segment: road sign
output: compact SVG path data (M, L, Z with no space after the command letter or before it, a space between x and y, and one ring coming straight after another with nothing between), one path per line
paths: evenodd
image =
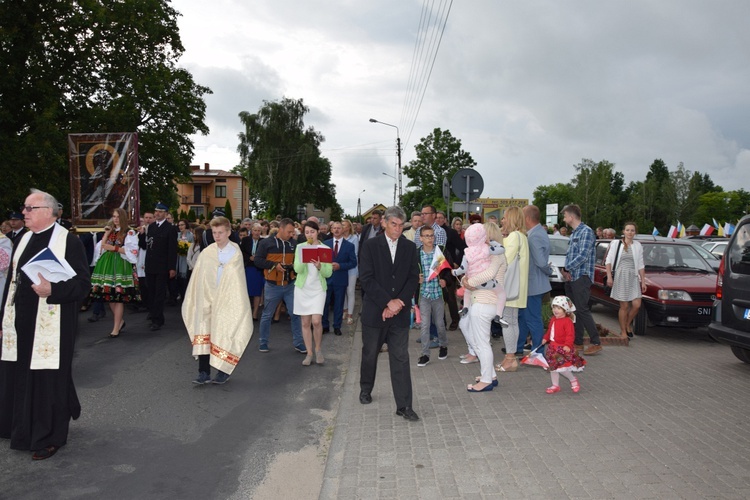
M451 182L451 189L456 196L462 200L466 201L468 196L469 201L474 200L479 197L480 197L483 190L483 180L480 174L475 169L465 168L457 171L454 175Z
M482 213L483 206L481 203L469 202L467 210L467 202L453 202L452 207L452 212L457 212Z
M549 216L557 216L558 214L558 205L559 204L556 203L552 204L547 204L546 207L546 215Z

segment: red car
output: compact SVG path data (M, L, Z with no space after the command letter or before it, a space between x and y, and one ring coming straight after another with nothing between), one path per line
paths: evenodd
M636 239L642 244L645 268L645 278L647 289L642 299L642 305L634 324L634 334L644 335L648 324L663 326L698 327L708 326L711 321L714 301L716 297L716 272L689 242L676 239L637 234ZM595 278L591 288L591 301L619 309L619 302L612 299L605 290L604 283L606 276L605 258L611 240L597 240L596 247Z

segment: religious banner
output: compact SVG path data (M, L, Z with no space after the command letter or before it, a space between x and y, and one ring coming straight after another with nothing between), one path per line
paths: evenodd
M78 227L93 226L104 226L110 217L114 208L122 208L127 212L131 221L139 221L138 146L137 133L111 133L107 134L68 134L72 212L71 216L73 224Z

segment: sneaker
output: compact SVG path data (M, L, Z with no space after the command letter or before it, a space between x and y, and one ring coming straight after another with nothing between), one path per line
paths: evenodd
M429 356L426 356L424 355L419 357L417 365L419 367L423 367L427 365L429 362L430 361Z
M440 346L438 341L433 339L430 343L429 349L435 349L439 347L441 347Z
M263 353L268 353L270 350L267 344L260 344L259 349L260 352Z
M302 354L307 354L307 350L305 346L295 346L294 349L298 352Z
M584 356L585 355L595 355L602 351L603 349L601 345L594 345L592 344L583 351Z
M194 380L193 379L193 383L197 385L201 385L206 384L211 382L211 378L209 373L204 372L200 372L198 378Z
M440 360L446 359L448 355L448 352L447 347L443 346L442 345L439 349L439 356L438 356Z
M212 381L213 384L217 384L219 385L223 384L227 382L230 376L230 375L225 373L221 371L219 371L216 376Z

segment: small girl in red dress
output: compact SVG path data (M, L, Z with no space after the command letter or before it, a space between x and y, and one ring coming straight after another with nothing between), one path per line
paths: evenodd
M574 329L575 315L575 306L567 296L556 296L552 302L552 308L553 316L550 320L549 327L543 339L542 345L549 343L549 347L545 350L545 357L549 365L552 385L545 390L549 395L560 391L559 378L560 374L571 381L572 392L579 393L580 385L573 372L583 371L586 361L576 354L574 347L575 333Z

